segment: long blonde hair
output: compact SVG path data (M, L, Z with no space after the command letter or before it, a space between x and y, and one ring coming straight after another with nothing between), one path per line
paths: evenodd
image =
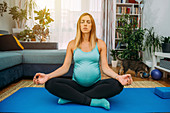
M96 36L96 27L95 22L92 16L93 15L91 15L88 13L83 13L79 18L78 22L77 23L77 31L75 39L75 44L76 42L75 46L75 50L76 48L80 48L80 44L82 41L82 33L80 28L80 24L82 17L88 15L90 18L92 23L92 27L90 33L90 40L91 48L94 49L97 41L98 41L98 38Z

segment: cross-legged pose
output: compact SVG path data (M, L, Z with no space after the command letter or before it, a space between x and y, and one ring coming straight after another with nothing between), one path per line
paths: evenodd
M53 72L48 74L41 73L37 73L34 77L33 82L36 84L44 84L45 82L45 87L49 92L58 97L59 97L58 104L65 104L71 102L73 102L79 104L91 106L102 107L106 109L110 109L110 105L108 100L107 99L107 98L112 97L118 94L122 91L124 85L130 85L133 81L130 74L123 75L119 75L112 70L108 65L107 58L107 49L105 42L100 39L99 40L96 36L96 28L95 23L93 18L90 14L86 13L85 13L80 16L80 17L77 23L77 33L75 39L69 42L67 49L66 56L63 65L59 68ZM74 62L74 69L72 79L62 78L58 78L68 72L69 69L73 58ZM100 65L101 63L101 68L103 72L107 75L111 77L112 78L108 79L101 80L101 76Z

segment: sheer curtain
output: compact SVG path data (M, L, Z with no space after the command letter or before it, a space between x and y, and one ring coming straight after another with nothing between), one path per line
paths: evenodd
M46 7L46 8L50 9L51 16L54 20L54 22L50 23L50 42L58 42L59 49L66 49L68 42L74 39L76 35L77 22L80 15L86 12L91 14L95 20L96 25L97 37L102 39L103 37L103 17L102 13L103 14L102 10L103 6L102 7L103 0L35 0L37 4L37 8L34 10L40 10ZM26 24L31 28L32 28L34 23L36 23L36 21L32 20Z
M114 31L115 21L116 17L115 19L115 14L113 13L117 13L113 10L117 8L113 8L116 7L116 0L103 0L102 7L103 11L102 16L103 14L103 38L102 36L103 42L104 40L107 46L107 55L108 63L111 64L111 60L110 51L112 49L114 49L114 42L115 38L114 40L115 35L113 31Z

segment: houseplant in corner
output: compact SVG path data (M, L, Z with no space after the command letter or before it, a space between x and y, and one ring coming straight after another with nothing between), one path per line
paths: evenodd
M145 27L146 32L147 31L145 35L145 39L144 48L145 49L149 51L150 55L155 52L161 50L162 45L161 47L161 41L158 35L153 31L154 29L152 26L150 29L146 29Z
M162 43L162 51L165 53L170 53L170 36L168 37L161 36L163 37L161 37L162 41L161 39Z
M149 56L152 61L148 60L147 59L146 63L150 68L151 66L153 70L153 60L152 56L154 55L156 51L160 51L161 49L161 42L159 36L154 32L154 28L152 26L150 29L146 29L145 27L146 32L145 36L144 49L145 51L146 49L149 54Z
M49 38L50 38L49 31L49 23L53 22L54 21L50 16L49 9L44 8L44 9L39 11L35 11L33 12L37 14L37 17L35 17L35 20L38 20L38 22L35 26L34 24L33 31L34 35L35 34L37 39L41 41L39 42L46 41L48 37Z
M120 38L122 38L121 43L122 43L126 44L126 48L121 52L121 58L123 58L125 60L133 60L138 61L142 59L141 55L138 54L141 53L141 52L143 48L143 43L145 30L142 29L137 27L138 25L136 18L134 18L127 14L124 15L122 15L122 16L119 20L119 33L121 34Z

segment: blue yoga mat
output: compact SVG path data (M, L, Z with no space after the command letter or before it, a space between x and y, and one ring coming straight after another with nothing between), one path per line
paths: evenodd
M93 107L82 105L71 103L63 105L61 105L57 104L58 98L49 93L46 89L42 88L22 88L9 97L4 100L0 103L0 112L38 112L36 113L46 112L51 113L49 112L64 113L103 113L124 112L170 112L170 99L163 99L154 94L154 88L124 88L122 92L118 95L114 97L108 99L111 105L111 109L109 111L102 108L97 107Z

